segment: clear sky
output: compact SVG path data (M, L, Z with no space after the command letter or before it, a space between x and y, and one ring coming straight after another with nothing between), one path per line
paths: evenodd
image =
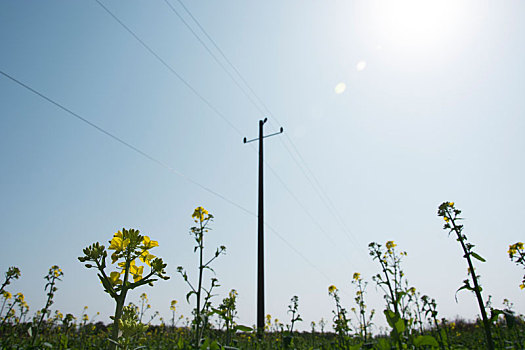
M226 245L228 254L219 258L214 267L221 285L214 302L219 302L233 288L239 292L239 323L255 324L257 204L257 144L243 145L242 137L257 138L258 120L268 116L267 134L284 127L285 134L265 140L266 312L284 321L291 296L298 295L304 330L313 321L332 318L333 303L326 290L331 283L339 287L346 308L353 307L351 275L358 270L368 282L368 304L379 311L375 323L383 325L384 302L370 277L380 271L368 255L367 243L393 240L409 255L402 261L409 283L437 300L440 316L474 318L478 311L474 296L462 291L454 301L454 294L466 277L466 266L459 244L442 229L443 220L435 215L441 201L454 201L465 217L465 233L487 262L477 265L486 298L491 294L496 308L507 297L521 314L525 312L524 294L519 288L523 271L507 258L508 245L523 240L525 120L525 3L521 1L182 1L235 68L231 67L177 0L137 1L99 0L153 52L149 51L96 1L4 1L0 2L0 70L41 93L162 163L157 164L0 74L0 158L1 224L0 271L18 265L23 275L8 290L25 294L32 313L45 305L44 276L51 265L57 264L65 271L52 308L79 316L85 304L105 322L115 307L111 298L103 292L94 270L87 270L77 259L85 246L97 241L105 243L122 227L139 229L161 245L152 252L165 259L171 279L132 292L127 300L137 302L142 291L148 293L152 307L168 319L170 300L178 299L181 313L189 317L191 308L184 299L188 289L175 269L182 264L195 279L197 261L189 231L193 209L202 205L216 217L206 243L210 255L218 245ZM179 13L218 59L219 64L167 4Z

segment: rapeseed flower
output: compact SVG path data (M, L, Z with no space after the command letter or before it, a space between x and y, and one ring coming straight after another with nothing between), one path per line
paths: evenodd
M118 284L122 284L122 280L119 278L121 274L120 272L114 271L110 273L109 279L112 285L114 286Z
M113 238L110 242L110 245L108 249L113 250L115 250L115 253L121 252L121 251L125 250L127 246L130 242L129 238L124 239L123 234L121 231L117 231L119 232L115 233Z
M19 292L15 295L15 299L17 303L23 303L25 300L25 298L23 294Z
M335 285L330 285L328 289L329 294L333 294L337 289Z
M149 249L159 246L158 241L154 241L149 238L148 236L144 236L143 241L144 249L148 250Z
M197 207L192 215L193 218L197 219L201 222L205 220L205 215L207 215L209 214L207 210L202 207Z
M135 264L135 260L133 260L132 262L131 260L129 272L133 276L134 282L136 282L142 279L143 269L144 271L144 266L136 266Z
M508 255L509 253L510 258L513 258L514 255L518 253L519 250L523 250L524 246L524 243L520 242L518 242L509 246Z
M386 244L386 248L389 250L395 247L396 246L398 246L393 242L395 241L387 241Z
M140 260L145 263L149 266L151 266L151 261L157 256L155 256L151 254L150 255L148 251L144 251L139 257Z

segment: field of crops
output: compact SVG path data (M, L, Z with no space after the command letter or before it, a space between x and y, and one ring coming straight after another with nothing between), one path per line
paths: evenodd
M236 305L238 293L232 289L226 298L219 302L212 297L219 280L205 277L204 271L212 269L213 264L226 250L221 246L209 252L205 250L205 239L214 216L200 206L192 214L195 224L190 231L195 240L194 253L198 255L198 276L190 276L183 266L176 268L188 287L187 299L193 306L193 318L184 320L177 312L177 301L172 300L170 310L172 316L170 320L159 319L152 322L158 315L149 311L148 296L142 292L138 306L125 300L129 291L146 285L153 286L158 279L169 279L165 272L166 264L151 252L159 243L133 229L123 229L113 235L108 248L97 242L85 248L79 260L86 268L95 270L106 294L115 301L115 311L110 326L96 321L96 315L89 317L87 305L81 315L63 314L59 311L50 311L64 274L59 266L52 266L45 277L47 298L46 304L32 315L22 293L9 293L11 283L21 277L21 271L15 266L8 269L1 287L0 332L2 349L273 349L523 349L525 345L525 319L512 310L512 302L505 300L503 309L492 308L491 299L482 297L482 288L475 270L475 263L484 263L485 259L477 253L463 232L461 212L453 202L444 202L439 206L438 215L444 219L444 228L461 246L470 271L458 291L471 292L479 306L479 319L475 322L443 319L439 316L437 303L431 296L423 295L409 285L402 268L402 260L407 253L398 249L394 241L387 241L384 245L374 242L369 244L369 255L377 264L379 272L370 279L384 293L385 307L379 312L368 308L366 300L368 282L357 272L353 273L352 283L355 295L353 305L345 305L341 302L339 289L334 285L328 286L327 293L333 301L332 319L329 325L324 319L317 323L311 322L309 332L297 332L297 324L306 322L300 317L299 296L292 297L288 306L289 319L283 323L268 314L264 328L238 324ZM509 259L521 267L525 267L525 250L522 241L509 245ZM390 327L386 334L374 334L372 326L377 317L384 318ZM525 276L519 288L525 289Z

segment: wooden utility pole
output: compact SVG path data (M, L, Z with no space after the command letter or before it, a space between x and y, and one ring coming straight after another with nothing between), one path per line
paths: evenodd
M281 127L279 132L264 136L263 133L263 125L267 122L267 118L259 121L259 137L248 141L244 138L244 143L247 143L258 140L259 142L259 162L258 185L258 242L257 255L258 259L257 272L257 334L260 339L262 337L264 330L264 320L265 316L264 303L265 299L264 292L264 211L263 180L263 139L272 136L283 133L283 128Z

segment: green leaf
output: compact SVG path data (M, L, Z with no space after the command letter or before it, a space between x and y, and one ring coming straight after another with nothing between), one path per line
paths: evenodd
M388 323L390 326L390 327L394 328L395 323L395 319L396 315L393 311L389 310L384 310L384 313Z
M457 290L455 294L455 299L457 304L458 300L457 302L457 293L460 291L465 289L470 291L474 291L474 288L471 287L469 282L468 280L464 280L464 285Z
M402 333L405 329L405 323L403 319L401 318L399 318L395 323L395 328L398 333Z
M441 337L442 341L445 344L443 345L448 345L448 337L447 333L445 329L441 329L440 332Z
M414 341L414 345L417 346L423 346L425 345L435 347L439 347L439 343L437 341L433 336L427 335L419 335Z
M220 350L221 348L217 341L212 341L209 347L207 348L210 350Z
M391 350L392 347L389 341L383 338L379 338L379 339L376 345L376 349L381 350Z
M253 330L253 328L247 326L241 325L236 325L234 328L235 331L248 332L252 332Z
M471 256L472 256L478 260L482 262L486 262L486 260L482 257L476 253L475 252L471 252Z
M179 337L179 339L177 345L178 349L184 349L185 345L184 344L183 337Z
M190 303L189 299L192 294L197 294L193 291L191 291L187 293L186 298L189 304L189 301Z

